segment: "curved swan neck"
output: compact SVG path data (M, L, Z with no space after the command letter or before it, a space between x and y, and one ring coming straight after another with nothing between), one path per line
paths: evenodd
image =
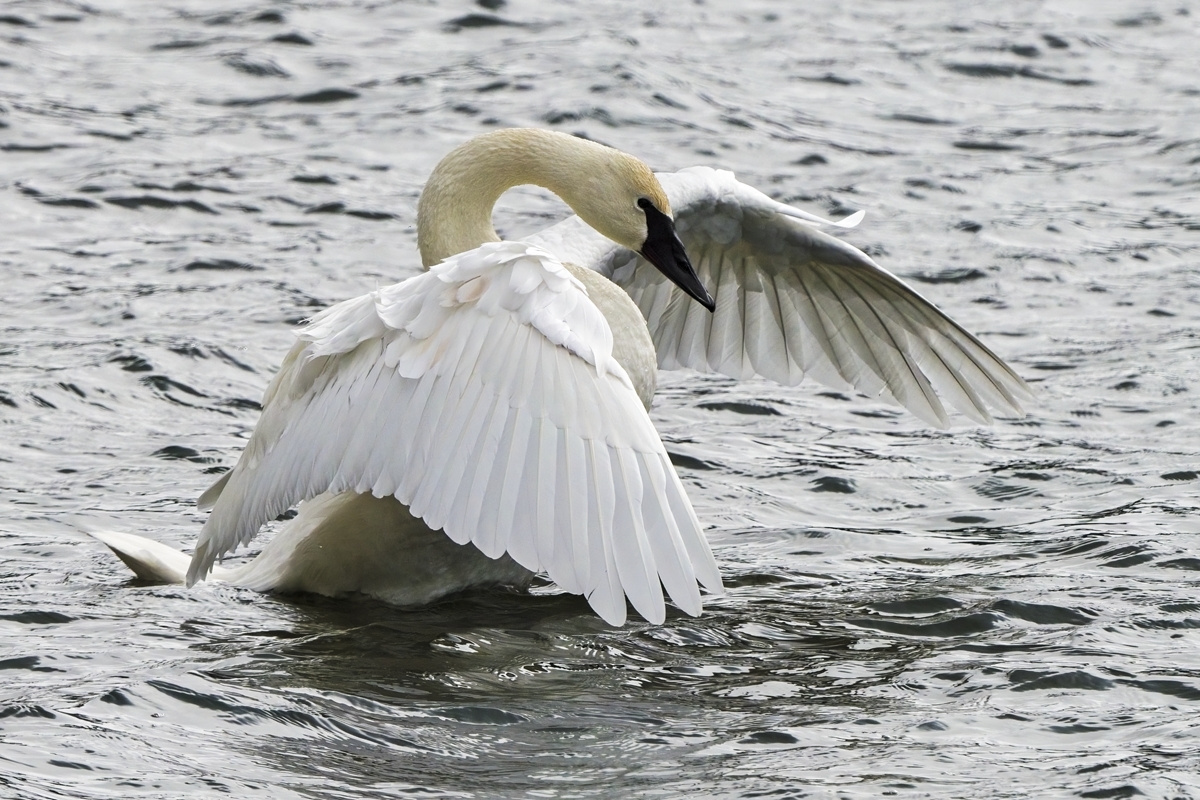
M551 190L583 217L582 208L589 205L587 195L593 177L604 170L589 167L609 163L624 156L610 148L565 134L537 129L505 129L478 136L450 152L433 171L420 197L418 208L418 243L423 265L429 267L451 256L499 239L492 224L492 209L501 195L514 186L532 184Z

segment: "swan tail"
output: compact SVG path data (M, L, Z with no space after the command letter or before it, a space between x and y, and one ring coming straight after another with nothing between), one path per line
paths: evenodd
M148 582L170 584L185 584L186 573L191 559L185 554L161 543L139 536L111 531L94 531L89 534L110 548L135 574L138 579Z

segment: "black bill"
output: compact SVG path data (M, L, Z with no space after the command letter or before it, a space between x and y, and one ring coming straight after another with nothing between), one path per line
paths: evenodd
M640 254L687 294L712 312L715 308L715 302L698 277L675 230L673 220L646 200L638 205L644 209L647 220L647 237Z

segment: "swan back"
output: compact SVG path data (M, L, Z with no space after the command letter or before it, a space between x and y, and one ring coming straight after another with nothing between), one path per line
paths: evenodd
M625 371L644 406L649 410L657 385L657 358L650 332L639 308L625 291L597 272L568 262L564 264L569 273L582 284L591 300L604 316L612 333L612 357Z

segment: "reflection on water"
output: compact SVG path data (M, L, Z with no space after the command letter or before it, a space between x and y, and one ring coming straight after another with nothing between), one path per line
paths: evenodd
M1183 6L1076 3L976 6L731 3L573 7L525 0L383 4L127 3L109 7L31 0L0 9L0 261L5 279L0 328L0 795L18 797L179 797L227 792L246 797L879 797L1197 797L1200 605L1196 491L1200 462L1195 398L1199 145L1194 16ZM83 531L115 527L188 548L200 526L193 498L237 457L296 322L331 303L415 273L414 204L427 171L449 147L488 127L524 123L581 133L641 155L661 170L708 163L816 213L869 212L851 239L961 320L1035 383L1040 399L1027 420L933 432L891 407L837 390L664 372L653 415L714 545L729 591L700 617L613 629L554 587L459 597L415 613L352 601L266 597L230 587L142 587ZM538 190L516 189L496 214L502 233L521 236L564 215L563 205Z

